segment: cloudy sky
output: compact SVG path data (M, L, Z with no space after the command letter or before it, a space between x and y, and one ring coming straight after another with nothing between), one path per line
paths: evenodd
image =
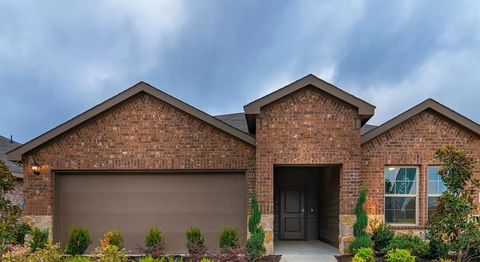
M377 106L376 115L369 123L379 124L429 97L433 98L480 123L480 1L302 1L235 1L231 0L173 1L6 1L0 0L0 134L6 136L13 134L16 141L25 142L77 115L139 81L143 80L210 114L241 112L244 105L307 74L312 73Z

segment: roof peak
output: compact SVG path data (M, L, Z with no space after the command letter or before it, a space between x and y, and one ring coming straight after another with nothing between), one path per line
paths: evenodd
M369 132L365 133L361 138L361 142L362 144L367 142L400 124L417 115L423 112L428 109L434 110L436 112L451 120L460 125L468 129L478 135L480 135L480 125L474 121L468 118L446 106L437 101L432 98L427 98L427 99L419 103L411 108L396 116L387 121Z

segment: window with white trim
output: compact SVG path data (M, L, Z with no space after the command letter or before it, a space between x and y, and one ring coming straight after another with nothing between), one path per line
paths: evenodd
M435 210L438 197L447 189L439 173L439 171L440 167L436 166L430 166L427 171L428 175L428 217L431 217Z
M418 183L418 167L412 166L387 166L384 171L385 193L385 221L390 224L407 225L414 225L417 223L418 189L417 191Z

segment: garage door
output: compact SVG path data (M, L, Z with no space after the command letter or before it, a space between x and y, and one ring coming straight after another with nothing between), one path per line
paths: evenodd
M197 173L187 174L145 174L141 173L131 174L119 173L115 174L105 173L76 173L74 174L58 174L56 178L54 234L55 241L65 244L68 239L69 229L73 226L88 227L93 242L88 251L99 245L99 240L104 233L109 230L121 230L123 234L126 248L132 253L138 253L138 245L143 246L146 232L151 226L155 226L165 233L168 253L185 253L185 230L192 226L201 228L204 233L208 248L213 251L218 249L218 232L226 226L239 228L241 241L245 241L246 229L246 203L245 178L244 174L234 174L230 173L214 174Z

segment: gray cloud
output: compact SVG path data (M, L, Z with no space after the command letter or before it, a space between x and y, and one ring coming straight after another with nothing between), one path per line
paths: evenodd
M478 69L480 65L480 6L477 1L448 2L406 1L391 3L380 1L353 1L346 4L339 1L284 1L160 1L90 1L0 2L0 77L3 111L0 115L0 134L7 136L12 133L19 141L24 142L63 122L139 81L144 80L173 95L203 110L213 114L241 111L243 105L309 73L313 73L376 105L377 113L371 123L379 124L428 97L432 97L475 120L480 121L480 106L476 101L480 94Z

